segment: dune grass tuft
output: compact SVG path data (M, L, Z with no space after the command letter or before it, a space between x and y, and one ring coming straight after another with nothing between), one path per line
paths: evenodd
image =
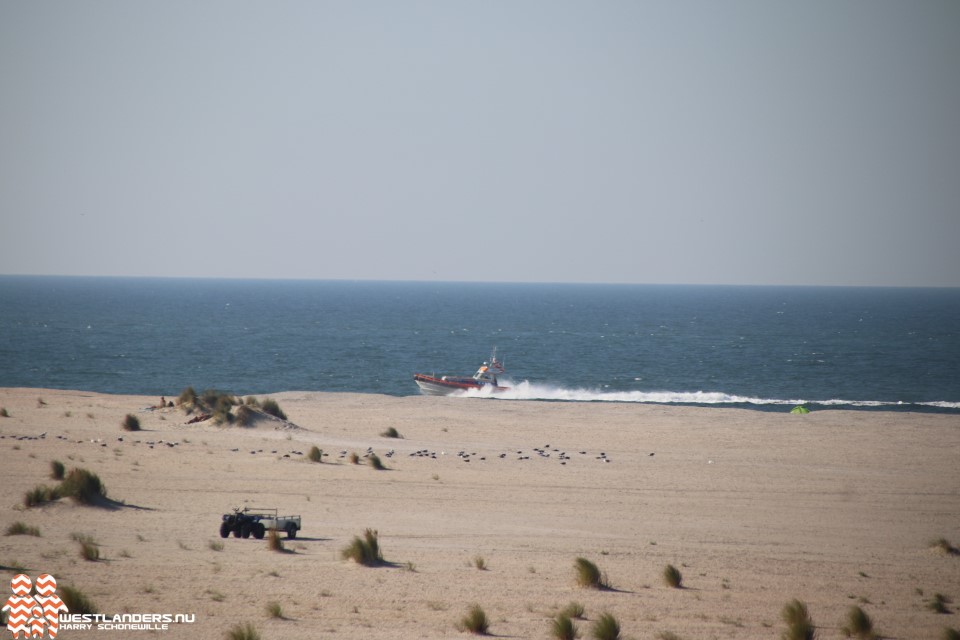
M873 631L873 622L869 615L859 606L853 606L848 610L847 617L847 624L843 629L844 633L849 637L856 637L865 640L871 640L877 638L877 634Z
M266 611L269 618L276 619L285 619L280 602L272 601L266 605Z
M65 466L61 461L57 460L53 460L51 463L51 479L58 480L63 480L65 473Z
M796 599L785 605L781 613L781 617L787 625L787 629L781 636L782 640L814 640L816 636L815 628L809 614L806 604Z
M558 640L575 640L580 637L579 629L570 617L562 613L552 620L551 627L551 635Z
M27 535L37 537L41 536L39 528L27 525L21 521L18 521L11 524L7 529L5 535L9 536L18 535Z
M239 426L247 427L252 425L255 414L254 410L247 404L242 404L237 409L235 413L235 421Z
M122 430L132 432L141 430L141 425L139 419L135 415L127 413L121 424Z
M242 624L237 624L227 631L225 638L228 640L261 640L261 635L251 623L247 622Z
M372 468L376 470L384 470L387 468L383 464L380 458L375 454L370 454L369 463Z
M95 562L100 559L100 555L99 546L91 536L79 533L74 533L70 535L73 540L80 544L80 554L82 558L88 561Z
M59 491L62 496L69 497L82 504L91 505L96 504L106 498L107 494L106 488L97 475L83 468L74 468L69 471L60 486Z
M941 635L942 640L960 640L960 631L953 628L945 627Z
M478 555L474 557L473 562L474 566L479 570L484 571L488 569L485 559L481 556Z
M670 564L669 564L664 568L663 575L664 582L671 588L682 588L682 574L677 568Z
M267 536L268 547L271 551L280 552L284 552L285 548L277 530L271 528Z
M927 602L927 608L935 613L946 614L951 613L947 605L952 602L950 598L940 593L936 593L928 604Z
M60 489L55 487L54 488L44 485L39 485L24 494L24 505L27 507L39 506L58 499L61 497Z
M609 584L607 579L594 563L583 557L578 557L575 561L576 581L578 585L585 588L604 589L609 589Z
M570 602L559 614L575 619L584 619L585 615L585 608L583 604L576 602Z
M373 529L367 528L364 533L363 537L355 536L351 544L344 548L340 553L344 559L352 560L364 566L378 566L384 562L378 539L378 531Z
M603 613L594 624L591 631L593 637L597 640L620 640L621 636L621 631L619 621L612 615L608 613Z
M455 627L461 632L468 631L477 635L487 635L489 628L489 621L484 611L478 604L474 604L470 608L468 612Z
M307 458L313 462L319 463L322 462L322 450L315 445L310 448Z
M279 405L275 400L268 398L262 402L260 407L263 412L283 420L287 420L287 415L282 410Z
M348 461L352 464L356 465L359 464L359 459L360 461L359 455L355 452L351 452L348 457Z
M58 594L69 610L70 614L95 614L99 611L96 606L81 590L69 585L58 585Z
M931 547L940 551L946 555L960 555L960 550L954 546L945 538L942 537L936 540L935 540L930 543Z
M0 417L4 417L5 418L10 417L9 413L7 409L3 407L0 407Z
M393 438L397 439L403 437L399 433L395 427L390 427L380 434L382 437L389 438Z

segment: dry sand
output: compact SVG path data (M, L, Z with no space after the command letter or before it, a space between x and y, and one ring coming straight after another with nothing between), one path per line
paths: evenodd
M33 577L45 572L84 591L104 613L193 613L197 622L161 632L61 631L60 638L105 637L220 638L236 623L251 621L265 638L467 638L455 626L474 602L484 608L496 637L549 638L551 616L572 601L584 605L587 619L578 623L586 638L600 613L611 612L630 638L780 638L782 606L794 598L806 601L821 638L841 638L847 608L859 604L872 618L879 633L894 638L936 638L960 616L932 613L926 605L937 592L952 598L960 611L960 557L930 548L938 537L960 545L960 417L953 415L819 410L806 416L730 409L621 404L524 402L293 392L273 395L296 427L266 420L251 428L189 424L179 409L148 410L159 398L29 389L0 389L0 404L11 416L1 419L2 531L17 520L40 529L42 536L0 536L0 561L6 581L21 567ZM272 507L302 516L304 528L283 554L269 550L266 540L219 538L220 515L236 506ZM28 509L22 506L24 492L49 480L51 460L97 472L119 507L83 507L66 500ZM340 551L367 528L377 528L387 567L367 568L341 559ZM594 561L608 576L610 591L576 587L573 563L580 555ZM72 533L91 535L100 545L101 561L83 561ZM350 464L340 451L365 453L372 447L389 470ZM681 569L685 589L669 589L660 577L667 563ZM128 412L139 416L143 432L123 432L119 425ZM303 456L314 443L330 455L319 465ZM279 602L285 619L269 619L265 607ZM402 439L380 437L389 426L398 429Z

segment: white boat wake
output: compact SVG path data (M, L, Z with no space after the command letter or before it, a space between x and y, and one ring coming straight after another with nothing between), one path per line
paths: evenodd
M525 381L516 383L502 379L502 384L508 386L508 390L493 392L488 389L474 390L458 393L457 397L480 398L492 398L504 400L538 400L584 402L610 402L664 404L727 405L751 405L764 406L783 405L794 406L803 404L832 407L847 406L861 407L926 406L951 409L960 408L960 403L946 402L907 403L895 401L860 401L837 399L820 400L763 398L733 395L721 392L702 391L688 392L660 391L608 391L603 389L569 388L559 386L536 384Z

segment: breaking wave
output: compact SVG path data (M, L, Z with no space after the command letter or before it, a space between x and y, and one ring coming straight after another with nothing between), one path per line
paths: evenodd
M750 406L765 407L806 405L810 406L879 408L890 407L927 407L939 409L960 409L960 402L929 402L909 403L898 401L873 401L837 399L817 400L797 398L787 399L765 398L735 395L722 392L701 391L689 392L661 391L608 391L600 389L574 388L530 383L526 381L515 383L505 380L500 383L509 386L509 390L493 393L488 389L462 392L460 397L479 397L506 400L535 400L581 402L609 402L658 404Z

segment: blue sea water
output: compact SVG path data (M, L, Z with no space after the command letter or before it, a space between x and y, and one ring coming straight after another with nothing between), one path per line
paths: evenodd
M960 412L960 289L929 289L360 282L1 276L0 281L0 385L175 396L186 386L248 395L290 390L365 392L400 396L417 394L413 372L471 374L496 345L512 388L504 399L643 402L784 408L798 404L850 407Z

